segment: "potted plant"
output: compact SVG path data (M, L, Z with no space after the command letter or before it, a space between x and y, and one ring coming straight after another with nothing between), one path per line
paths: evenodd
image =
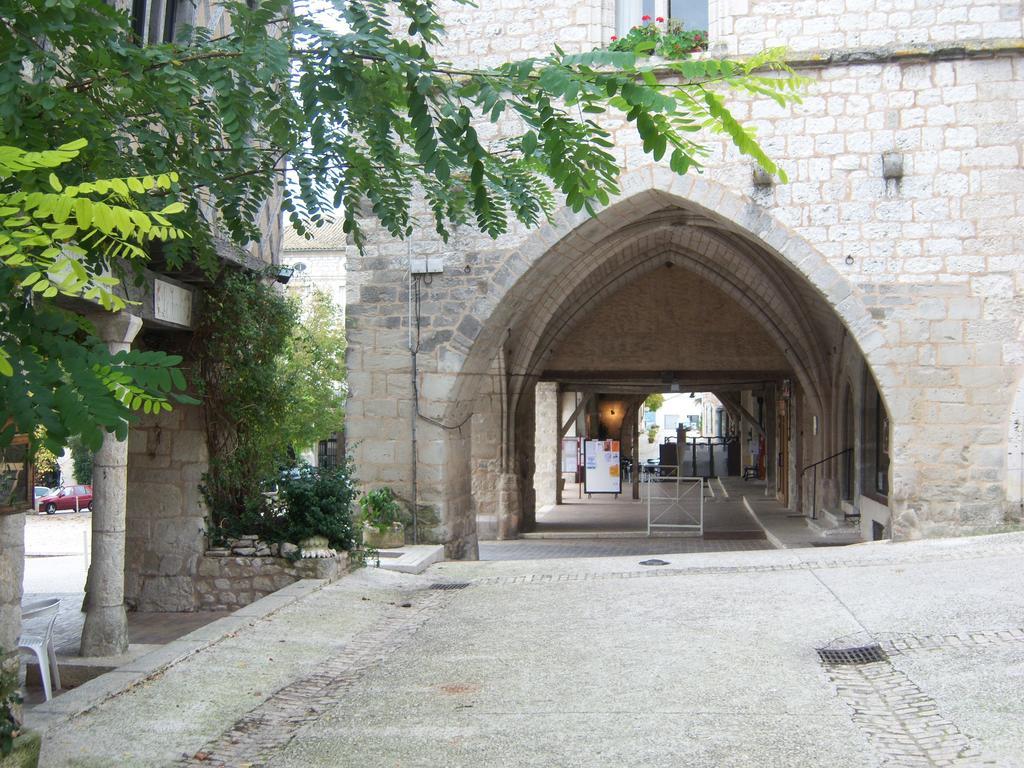
M35 768L38 764L41 740L39 734L25 729L21 726L20 715L21 698L18 687L17 666L10 668L0 667L0 768ZM0 661L7 659L7 654L0 647Z
M622 37L612 36L608 49L614 51L632 52L639 56L658 56L668 60L687 59L692 53L699 53L708 49L708 36L706 30L688 29L678 20L658 17L652 21L651 16L644 15L639 25L633 27Z
M404 545L404 527L401 521L401 508L389 487L381 487L365 493L359 501L362 512L364 546L376 549L398 548Z

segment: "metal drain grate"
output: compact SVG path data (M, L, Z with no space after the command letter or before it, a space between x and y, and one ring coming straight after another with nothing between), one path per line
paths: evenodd
M842 648L821 648L817 649L821 661L828 664L845 665L856 665L880 662L889 660L887 654L879 644Z
M435 583L430 585L429 589L436 590L455 590L467 588L471 584L463 582L451 582L449 583Z
M657 559L651 559L639 562L640 565L649 566L661 566L671 564L668 562L663 560Z

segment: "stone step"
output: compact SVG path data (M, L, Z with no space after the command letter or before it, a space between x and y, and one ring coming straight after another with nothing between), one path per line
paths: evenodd
M385 570L411 574L420 574L429 566L444 560L444 549L442 545L407 545L400 548L379 550L379 567ZM367 565L377 566L377 559L368 560Z
M806 524L814 532L823 538L831 539L836 538L843 538L860 539L859 524L856 519L848 519L841 513L837 513L823 508L818 513L817 519L806 518Z

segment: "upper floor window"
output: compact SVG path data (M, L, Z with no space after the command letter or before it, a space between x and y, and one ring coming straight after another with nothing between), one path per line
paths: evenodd
M668 0L668 18L678 22L686 29L707 30L709 22L708 7L708 0Z
M628 33L631 28L640 25L644 16L655 18L655 0L618 0L616 4L616 34L621 37Z
M131 12L131 25L137 42L142 45L174 42L183 27L192 25L194 8L190 0L133 0Z
M708 0L616 0L615 34L621 37L627 34L632 27L642 25L646 16L651 20L666 18L678 26L694 30L708 30Z

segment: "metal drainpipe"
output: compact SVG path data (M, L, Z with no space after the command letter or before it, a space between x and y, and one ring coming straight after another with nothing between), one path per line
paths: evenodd
M418 461L417 428L418 399L417 351L414 347L411 351L412 365L412 379L413 405L411 417L411 471L413 503L412 511L413 525L413 545L418 544Z
M417 359L419 342L417 328L419 307L415 308L416 317L414 318L414 303L413 292L418 290L417 278L413 277L411 258L411 243L407 245L409 257L409 347L411 357L411 382L413 395L411 413L411 466L413 543L418 545L418 456L417 433L418 407L418 368Z

